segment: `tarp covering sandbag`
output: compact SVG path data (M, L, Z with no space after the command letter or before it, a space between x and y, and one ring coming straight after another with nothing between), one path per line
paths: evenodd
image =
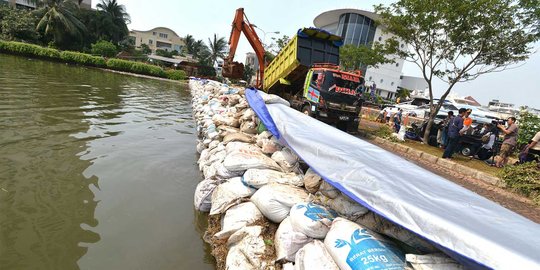
M357 202L391 221L430 241L456 260L470 268L519 269L540 269L540 225L529 220L489 200L451 182L379 147L340 131L290 108L279 104L265 104L257 90L246 90L246 97L251 107L267 128L326 181Z

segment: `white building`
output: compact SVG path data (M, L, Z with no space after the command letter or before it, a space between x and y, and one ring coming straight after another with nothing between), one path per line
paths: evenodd
M378 15L372 12L358 9L337 9L324 12L317 16L314 20L314 25L332 33L343 37L345 44L362 45L368 45L376 41L383 42L393 35L384 32L382 27L375 24ZM365 75L366 85L371 86L376 85L376 93L384 98L390 99L394 99L396 95L396 91L401 87L411 90L425 90L425 86L412 81L408 75L406 79L407 85L411 83L420 88L410 88L402 85L402 70L405 59L394 58L395 63L381 65L377 68L370 67L364 70ZM405 48L406 44L400 43L401 48Z

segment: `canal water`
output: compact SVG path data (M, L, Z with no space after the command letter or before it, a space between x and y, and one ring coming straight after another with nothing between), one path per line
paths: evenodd
M193 210L193 192L201 177L197 171L194 128L187 85L133 77L93 69L0 54L0 269L214 269L213 261L207 245L200 239L206 219Z

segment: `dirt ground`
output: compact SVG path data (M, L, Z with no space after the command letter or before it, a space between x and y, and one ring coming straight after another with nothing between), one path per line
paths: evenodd
M540 207L536 205L529 199L516 193L506 189L497 187L474 178L463 175L456 171L447 169L441 166L414 157L405 153L396 153L426 169L444 177L449 180L478 194L486 198L499 204L504 207L521 215L537 223L540 223ZM363 120L362 119L361 126L368 129L377 129L381 124L369 121ZM374 140L369 142L371 142L375 144ZM380 146L384 148L381 144Z

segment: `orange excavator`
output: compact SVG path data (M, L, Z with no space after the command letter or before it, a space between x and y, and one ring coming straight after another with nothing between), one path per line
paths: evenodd
M223 77L236 79L240 79L243 77L244 69L244 64L237 62L233 62L239 39L242 31L254 50L258 59L259 67L256 78L256 87L262 90L262 83L264 74L265 64L264 58L265 50L262 43L255 30L255 25L250 23L245 14L243 8L238 8L236 11L234 20L232 24L232 29L229 41L230 48L228 57L225 60L222 69L222 73Z

